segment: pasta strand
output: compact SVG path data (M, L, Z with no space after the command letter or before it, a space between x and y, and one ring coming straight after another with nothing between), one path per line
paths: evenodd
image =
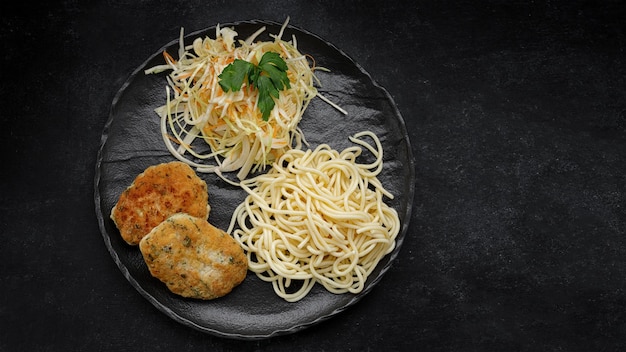
M395 240L401 227L397 212L383 201L383 197L393 198L392 194L384 189L377 176L382 170L383 150L378 137L370 131L364 131L349 139L358 146L349 148L340 153L323 143L314 150L289 150L278 159L268 173L241 182L241 186L248 194L242 204L235 210L228 230L247 252L250 270L263 280L271 282L277 295L290 302L295 302L304 298L317 282L332 293L361 292L369 275L383 257L395 248ZM362 151L362 146L374 155L375 161L366 165L355 162ZM361 137L369 137L374 140L374 145L367 143Z

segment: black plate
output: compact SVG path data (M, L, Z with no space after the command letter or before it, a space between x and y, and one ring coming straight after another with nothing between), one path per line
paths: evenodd
M320 143L326 143L338 151L352 145L347 136L366 129L378 134L384 148L384 169L379 177L382 183L395 197L389 204L397 210L402 224L395 250L384 258L371 275L362 293L337 295L328 292L320 285L316 285L307 297L295 303L288 303L274 294L271 284L261 281L250 271L242 284L227 296L211 301L187 299L173 294L159 281L151 276L137 247L131 247L123 241L109 215L121 192L148 166L174 160L165 147L160 134L159 119L153 110L165 102L165 74L144 75L144 69L163 63L162 51L167 50L177 58L178 41L174 40L154 54L136 70L122 87L113 101L109 119L104 129L96 166L95 189L96 210L102 235L110 253L126 278L140 293L165 314L177 321L202 331L219 336L242 339L257 339L295 332L333 316L354 304L377 284L399 253L409 222L414 190L414 163L404 122L390 95L372 80L368 73L333 45L306 31L288 26L282 39L296 35L300 51L313 56L317 64L332 71L316 73L322 83L319 92L349 112L344 115L320 99L314 99L304 114L300 126L312 150ZM246 195L242 190L228 185L213 174L200 174L209 184L209 201L212 207L209 221L219 227L227 229L233 211ZM265 24L268 30L258 39L269 40L268 34L278 34L281 24L262 21L248 21L221 25L234 26L240 39L244 39ZM195 37L215 36L215 27L186 35L185 43L190 44ZM403 283L386 282L385 285L400 285Z

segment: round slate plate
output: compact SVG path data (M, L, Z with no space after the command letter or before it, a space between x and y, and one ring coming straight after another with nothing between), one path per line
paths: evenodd
M320 99L314 99L304 114L300 126L311 149L324 142L339 151L352 145L348 138L352 134L369 129L379 136L384 148L384 169L379 177L382 183L395 197L389 204L397 210L402 224L401 231L397 238L395 250L384 258L370 276L363 291L358 294L333 295L317 284L307 297L295 303L288 303L275 294L270 284L262 281L249 272L243 283L226 296L210 301L187 299L173 294L159 281L151 276L137 247L128 246L121 238L109 215L121 192L130 185L135 177L149 166L174 160L165 147L160 134L159 119L154 110L165 102L165 74L144 75L144 69L163 63L162 51L167 50L177 58L178 40L174 40L158 51L139 67L122 87L113 101L109 119L105 126L96 165L95 188L96 211L104 241L114 260L128 281L147 299L161 311L176 321L202 331L224 337L239 339L258 339L295 332L336 315L359 300L379 282L398 254L408 227L414 191L414 163L404 122L390 95L372 80L368 73L333 45L306 31L289 26L284 31L283 40L296 35L299 51L314 56L316 64L332 70L328 72L317 71L321 84L319 92L349 112L345 116ZM209 201L212 207L209 221L220 228L227 229L233 211L246 195L242 190L229 185L213 174L199 174L209 185ZM220 25L234 27L240 39L244 39L264 25L268 28L258 40L270 40L269 34L277 34L282 24L263 21L247 21ZM186 35L185 43L190 44L194 38L208 36L215 38L215 27ZM395 282L384 282L385 285L402 285ZM368 162L365 150L362 162Z

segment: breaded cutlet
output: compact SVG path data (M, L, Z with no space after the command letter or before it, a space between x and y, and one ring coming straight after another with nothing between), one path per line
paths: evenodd
M210 208L208 202L207 183L197 176L193 169L185 163L177 161L150 166L136 177L132 183L120 196L118 201L111 211L111 218L118 228L123 239L130 245L137 245L143 236L147 234L156 226L173 214L183 212L202 219L208 219Z
M181 296L207 300L218 298L227 294L244 280L248 267L247 258L243 250L233 238L222 230L215 227L205 220L194 217L187 214L182 213L173 215L157 226L140 241L139 247L145 261L152 275L166 284L170 291Z

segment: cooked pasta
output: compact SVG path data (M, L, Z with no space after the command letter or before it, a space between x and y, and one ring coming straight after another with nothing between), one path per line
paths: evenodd
M349 138L356 145L339 152L324 144L313 150L289 150L279 158L268 173L241 182L241 186L248 194L246 198L235 210L228 230L246 251L250 270L263 280L271 282L276 293L287 301L294 302L304 298L316 283L323 285L328 291L335 293L357 293L362 291L368 276L383 257L394 249L400 223L397 212L383 201L383 197L393 198L376 177L382 171L383 149L375 133L364 131ZM362 152L363 146L376 157L372 164L357 164L357 158ZM373 138L375 147L362 140L366 136Z

